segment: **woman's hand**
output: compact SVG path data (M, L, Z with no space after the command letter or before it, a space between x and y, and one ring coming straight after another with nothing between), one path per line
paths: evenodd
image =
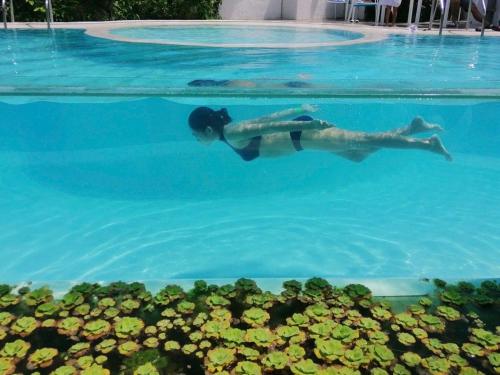
M322 120L316 120L318 119L311 121L312 128L314 129L321 130L330 128L334 126L326 121Z

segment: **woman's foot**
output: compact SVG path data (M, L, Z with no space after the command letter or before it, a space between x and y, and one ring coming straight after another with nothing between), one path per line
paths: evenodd
M414 118L411 123L410 125L409 134L415 134L424 132L433 131L439 132L443 130L443 128L439 125L426 122L422 117L418 116L419 117Z
M437 135L433 135L427 140L431 147L430 146L430 151L433 152L440 154L444 156L446 160L451 161L452 161L452 157L448 151L446 149Z

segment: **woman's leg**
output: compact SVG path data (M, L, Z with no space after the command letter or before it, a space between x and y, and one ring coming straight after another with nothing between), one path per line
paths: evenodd
M432 131L436 131L438 132L444 130L440 125L436 124L429 123L419 116L416 116L409 125L399 128L394 129L389 131L389 133L397 134L405 136L410 135L426 132Z
M395 26L396 21L398 12L398 7L394 7L396 6L392 7L392 17L393 15L392 22L392 26Z
M402 136L406 136L430 131L443 131L442 127L436 124L432 124L427 122L421 117L418 116L412 120L412 121L409 125L391 130L384 133ZM381 149L377 147L368 147L364 149L349 150L347 151L337 152L336 154L351 161L356 162L361 162L373 153Z
M429 138L424 139L412 138L392 133L353 133L350 145L353 149L380 148L411 149L419 149L443 155L447 160L451 161L452 157L445 148L437 135L434 135Z

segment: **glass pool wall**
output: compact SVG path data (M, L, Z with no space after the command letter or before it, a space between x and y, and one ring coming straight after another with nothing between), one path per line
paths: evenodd
M6 97L0 98L0 247L1 281L12 283L31 280L93 280L97 281L170 279L301 278L317 276L341 279L442 278L488 278L500 276L500 100L428 98L416 99L372 98L367 99L227 98L199 97L194 98ZM305 103L319 105L315 116L350 130L383 131L409 123L417 114L446 128L439 136L455 159L449 163L438 155L421 151L381 150L360 164L351 162L329 153L304 151L287 157L244 162L222 142L208 147L196 142L187 125L187 117L196 106L226 107L235 121L248 119Z

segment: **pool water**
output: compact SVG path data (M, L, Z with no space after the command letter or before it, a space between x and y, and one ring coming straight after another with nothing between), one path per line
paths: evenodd
M73 280L106 281L117 280L259 278L305 278L313 276L354 279L421 278L488 278L500 276L500 105L498 53L500 38L393 36L381 42L331 48L278 50L251 48L205 48L125 43L86 36L82 30L11 30L0 33L0 263L2 267L1 282ZM300 152L287 157L244 162L222 141L207 147L194 140L186 120L196 106L226 107L235 121L254 118L305 103L319 106L314 116L350 130L384 131L407 124L418 115L445 128L440 137L454 158L452 163L433 153L405 150L380 150L361 163L354 163L327 152ZM234 88L189 87L188 82L195 80L250 80L257 85Z
M208 26L203 27L197 26L158 26L154 27L135 27L112 29L111 34L122 36L135 39L157 40L161 40L179 44L188 43L222 44L227 45L250 44L274 44L319 43L349 40L360 38L363 34L347 31L326 29L286 27L271 27L247 26L243 27L227 26Z
M106 93L111 95L131 93L163 95L183 94L189 81L198 79L227 80L233 79L253 81L265 91L264 96L274 96L279 89L282 96L303 92L305 85L313 92L321 90L329 96L343 89L355 94L360 90L370 93L388 94L391 90L434 93L440 90L484 89L497 90L500 86L500 65L498 61L500 38L490 37L440 37L407 35L393 36L381 42L347 46L309 49L209 48L124 43L87 36L82 30L11 30L0 32L0 88L4 92L13 92L22 94L73 93ZM304 83L294 90L285 83L298 82Z
M223 143L207 147L195 142L185 121L191 111L208 100L214 109L224 105L236 120L252 118L298 104L276 99L141 98L105 103L110 98L64 98L65 103L54 97L22 105L0 103L1 124L0 129L0 207L2 279L11 281L32 280L107 280L227 278L250 277L266 278L318 276L344 278L470 278L499 277L500 173L500 101L426 99L412 100L377 99L353 100L309 98L321 108L316 116L350 130L381 131L406 124L417 114L446 128L440 136L455 159L451 164L438 155L420 151L381 150L361 163L353 163L326 152L301 152L288 157L244 162Z

